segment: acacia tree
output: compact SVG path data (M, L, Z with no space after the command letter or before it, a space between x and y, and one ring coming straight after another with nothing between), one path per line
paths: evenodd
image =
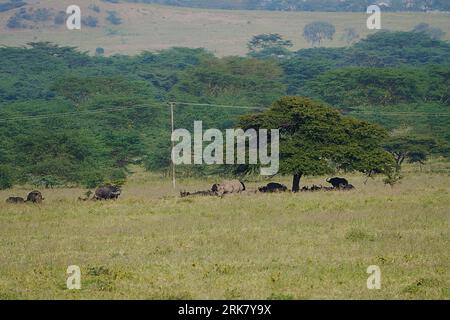
M332 40L334 35L336 31L335 26L327 22L316 21L308 24L305 26L303 34L304 38L314 46L317 42L320 45L323 40Z
M249 56L260 58L264 58L276 56L285 56L290 54L289 48L293 46L292 40L285 40L281 35L277 34L261 34L255 36L248 42L247 46L250 51Z
M434 40L441 40L445 35L446 34L442 29L433 27L426 23L420 23L413 28L412 32L421 33L423 33L427 35Z
M406 159L409 163L418 163L423 164L428 158L431 152L437 145L436 140L432 138L415 136L395 136L390 138L389 138L384 147L388 151L392 154L395 160L396 166L397 171L400 171L401 167Z
M360 37L355 28L351 27L352 28L346 28L341 38L342 40L346 41L348 45L350 45L354 42L360 38Z
M320 102L304 97L287 96L278 100L266 111L259 113L243 116L240 121L240 127L247 129L280 129L280 174L293 174L292 192L299 192L301 176L330 174L338 170L362 172L366 174L381 173L386 174L392 170L394 163L392 156L382 148L382 143L387 135L386 131L380 127L363 121L341 115L337 110Z
M276 47L285 47L285 48L293 46L292 41L283 39L283 37L279 34L261 34L259 35L253 36L253 37L249 42L247 46L248 46L249 50L254 51L271 48Z

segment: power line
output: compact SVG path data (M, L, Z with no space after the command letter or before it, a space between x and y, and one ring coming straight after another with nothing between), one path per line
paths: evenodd
M213 104L203 103L199 103L181 102L169 102L172 103L175 105L184 106L201 106L218 107L225 108L244 109L259 110L263 110L267 108L263 107L255 107L247 106L227 105Z
M121 111L137 109L141 108L156 107L163 107L163 105L134 105L136 106L123 107L105 108L97 110L89 110L79 111L60 113L47 114L28 116L21 116L8 118L4 119L0 119L0 122L15 121L38 120L58 117L76 116L78 115L93 114L97 114L115 111Z
M157 107L168 107L164 102L159 104L153 104L139 105L124 107L114 107L95 110L89 110L60 113L46 114L38 115L22 116L0 119L0 122L17 121L39 120L51 118L73 116L98 114L116 111L124 111L142 108ZM348 115L357 114L374 115L397 116L411 116L426 117L430 116L445 117L450 117L450 113L437 113L415 112L390 112L368 111L350 111ZM174 101L169 103L169 105L173 104L175 106L186 106L209 107L233 109L260 110L263 110L267 108L259 106L223 105L219 104L185 102L178 102Z
M349 114L363 114L388 115L401 116L405 115L416 116L450 116L450 113L437 113L415 112L400 112L402 111L394 112L390 112L368 111L350 111ZM201 103L179 102L169 102L177 105L181 105L181 106L185 105L192 106L209 106L213 107L232 108L248 109L257 110L264 110L267 108L263 107L238 106L234 105L223 105L215 104Z
M40 115L20 116L2 119L0 119L0 122L17 121L39 120L58 117L62 117L82 115L89 114L97 114L115 111L122 111L142 108L155 107L166 107L167 104L162 103L158 105L154 104L150 105L138 105L126 107L118 107L106 108L95 110L89 110L68 112L62 113L44 114ZM262 107L235 106L229 105L207 104L194 103L182 102L169 102L169 105L173 103L175 107L175 105L205 106L209 106L227 108L241 109L262 110Z
M400 116L439 116L446 117L450 116L450 113L436 113L416 112L387 112L367 111L351 111L348 113L349 115L356 114L379 115Z

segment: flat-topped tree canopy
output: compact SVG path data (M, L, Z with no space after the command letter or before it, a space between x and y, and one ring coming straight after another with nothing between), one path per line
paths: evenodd
M393 167L394 163L392 155L383 149L383 142L387 136L387 132L382 128L373 124L342 115L339 111L321 102L306 97L288 96L278 100L267 110L263 112L244 116L240 120L240 126L245 129L253 128L276 129L280 129L280 173L293 175L292 192L300 191L300 178L305 175L320 175L332 173L338 170L362 172L366 174L377 173L388 173Z

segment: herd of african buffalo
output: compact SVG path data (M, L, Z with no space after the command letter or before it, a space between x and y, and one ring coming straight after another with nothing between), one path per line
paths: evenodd
M231 180L229 181L225 181L220 184L214 184L210 190L191 192L184 191L180 193L180 197L197 196L217 196L222 197L226 194L232 194L241 193L246 190L245 184L241 181L237 180ZM349 183L346 179L337 177L325 180L333 186L329 187L325 187L320 185L305 186L299 191L303 192L326 191L335 191L339 190L346 191L356 189L353 185ZM287 192L290 190L284 185L279 183L271 182L264 186L258 188L255 192L264 193L268 193Z
M180 197L197 196L217 196L222 197L227 194L237 194L246 191L246 186L242 181L236 180L228 180L221 183L212 185L211 190L191 192L184 191L180 193ZM77 198L82 201L95 200L117 200L121 194L121 187L114 185L109 184L97 188L92 198L90 196L90 191L85 198ZM299 191L304 192L346 190L353 190L354 186L345 179L336 177L325 180L333 186L329 187L325 187L320 185L305 186ZM44 199L40 191L34 191L28 193L26 200L21 197L9 197L5 202L12 204L19 204L28 202L38 204L42 203ZM258 188L255 192L264 193L288 192L290 190L284 185L279 183L271 182L264 186Z
M6 201L7 203L11 203L18 204L28 202L35 203L39 204L40 202L41 204L44 199L40 191L33 191L29 193L26 200L24 198L20 197L9 197Z
M89 195L85 198L77 198L82 201L91 200L114 200L118 199L121 194L121 187L114 185L108 184L97 188L92 198L89 197ZM28 202L40 204L44 199L40 191L31 191L28 195L26 200L20 197L10 197L5 201L8 203L15 204L19 204L23 203Z

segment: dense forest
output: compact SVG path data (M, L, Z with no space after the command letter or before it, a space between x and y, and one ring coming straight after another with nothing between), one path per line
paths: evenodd
M103 182L122 180L127 176L129 164L141 164L150 170L166 170L170 160L170 115L167 101L189 102L254 107L267 107L282 95L299 95L313 97L333 106L345 113L380 124L391 131L406 131L427 141L432 137L434 154L450 155L450 117L440 117L440 113L448 113L450 102L450 43L434 40L424 33L402 32L379 32L347 48L313 48L294 52L283 48L284 55L268 54L281 48L266 47L245 57L231 57L219 58L202 49L174 48L155 53L145 52L135 56L116 55L111 57L91 56L74 48L45 43L31 43L25 48L0 47L0 188L7 188L14 184L25 183L48 186L79 184L91 187ZM235 126L240 117L249 110L200 105L192 106L177 104L175 117L176 127L191 128L194 120L203 120L205 127L228 128Z
M125 0L129 2L155 3L167 5L206 8L229 9L260 10L297 11L319 11L336 12L340 11L361 12L366 10L368 6L378 3L385 11L428 11L433 10L450 11L450 3L446 0L387 0L383 1L359 0ZM116 3L119 0L105 0L104 1Z

